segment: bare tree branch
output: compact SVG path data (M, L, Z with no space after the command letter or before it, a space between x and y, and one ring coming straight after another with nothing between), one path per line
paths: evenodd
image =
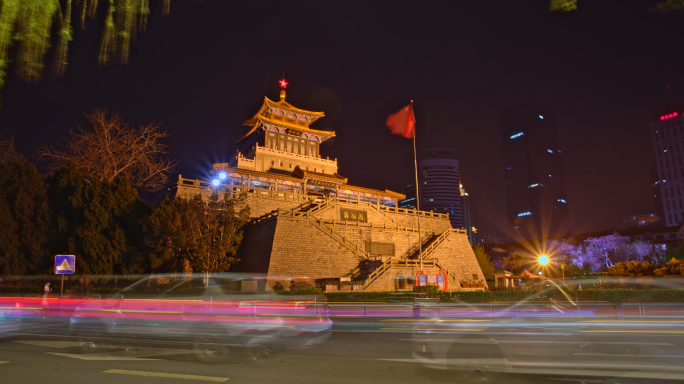
M135 127L124 121L118 114L110 112L103 108L99 108L86 115L88 122L87 129L77 125L68 130L70 136L62 145L46 144L40 147L37 154L39 159L46 162L49 170L54 171L66 165L70 160L75 162L87 180L92 179L113 181L117 177L127 178L136 188L148 191L160 190L168 181L168 173L173 171L175 163L166 157L168 146L160 143L160 140L170 135L156 123L147 124Z
M19 154L16 150L14 143L14 136L5 136L0 133L0 161L6 161L11 162L15 161Z

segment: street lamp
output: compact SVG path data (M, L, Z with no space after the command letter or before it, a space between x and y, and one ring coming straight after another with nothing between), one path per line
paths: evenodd
M549 263L549 257L545 255L541 255L540 257L539 255L538 261L541 265L545 265Z

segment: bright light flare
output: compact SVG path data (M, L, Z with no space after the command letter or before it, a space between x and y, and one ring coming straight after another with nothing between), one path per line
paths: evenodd
M541 265L545 265L549 263L549 257L545 255L541 255L538 259L538 261Z
M219 175L218 174L220 180L225 180L227 178L227 174L224 172L220 172Z
M216 179L212 180L212 185L216 187L218 187L220 184L220 180Z

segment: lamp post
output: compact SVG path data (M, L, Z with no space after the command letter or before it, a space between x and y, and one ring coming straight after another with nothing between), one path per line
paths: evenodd
M565 264L566 263L562 262L560 264L562 271L563 285L565 285L565 283L564 270Z

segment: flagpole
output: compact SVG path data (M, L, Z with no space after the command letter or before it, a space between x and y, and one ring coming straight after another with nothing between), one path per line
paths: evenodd
M422 273L423 269L422 244L422 238L420 226L420 211L419 184L417 168L417 157L415 139L416 134L415 121L414 122L413 148L414 150L414 165L416 185L416 202L418 227L419 243L419 250L420 270ZM413 100L411 100L411 105L412 119L414 115L413 111Z

